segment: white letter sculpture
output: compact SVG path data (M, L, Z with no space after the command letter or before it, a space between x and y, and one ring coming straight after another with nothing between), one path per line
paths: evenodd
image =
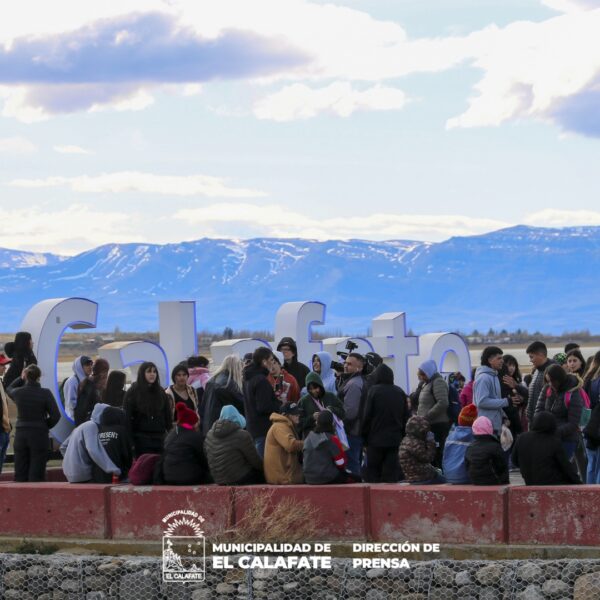
M160 345L150 341L126 341L122 342L115 342L107 344L99 348L99 356L105 359L109 362L111 369L122 369L148 361L152 362L156 365L162 387L167 387L170 383L170 372L168 372L168 364L167 357L163 349ZM133 381L136 378L135 371L137 370L133 370Z
M276 348L280 340L284 337L290 337L294 339L297 345L298 353L297 357L300 362L309 365L312 357L315 353L322 350L322 342L312 340L312 326L316 324L324 325L326 308L322 302L312 301L305 302L291 302L283 304L277 312L275 322L275 334L274 347Z
M41 385L52 391L61 414L60 420L51 431L52 435L60 444L68 437L74 427L74 423L66 414L59 395L59 384L57 374L57 362L61 338L67 328L78 329L96 328L98 307L98 303L82 298L60 298L46 300L38 303L31 308L22 321L20 329L31 333L39 366L42 372Z
M370 340L376 353L380 354L386 363L394 372L394 382L406 392L410 392L409 381L409 368L408 355L419 355L419 339L415 336L407 336L406 329L406 317L404 312L392 312L383 314L372 320L372 336Z
M172 301L159 303L159 334L160 343L168 359L167 371L186 359L190 356L196 355L198 351L196 321L196 306L194 301ZM168 382L160 381L166 386Z

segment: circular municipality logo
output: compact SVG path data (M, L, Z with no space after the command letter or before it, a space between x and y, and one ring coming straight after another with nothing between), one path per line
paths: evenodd
M203 529L204 518L192 510L176 510L165 516L162 521L166 527L163 537L163 581L174 582L201 581L205 579L205 539Z

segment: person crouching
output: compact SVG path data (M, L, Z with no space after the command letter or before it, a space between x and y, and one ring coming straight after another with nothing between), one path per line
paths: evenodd
M303 441L299 440L295 429L300 421L300 409L298 403L289 403L281 407L281 414L275 413L271 414L270 418L272 425L267 434L265 443L264 472L267 483L276 485L299 484L303 482L302 468L299 460L299 456L303 448Z
M480 416L474 422L472 428L474 436L474 440L468 448L465 457L465 462L472 484L477 485L500 485L509 483L509 475L507 461L499 440L494 434L492 422L488 417Z

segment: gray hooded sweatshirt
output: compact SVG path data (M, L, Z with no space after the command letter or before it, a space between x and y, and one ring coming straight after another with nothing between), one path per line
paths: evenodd
M98 430L102 413L110 405L99 403L94 406L91 416L91 420L84 423L75 428L70 435L63 443L60 448L63 458L62 468L67 480L71 483L86 482L92 480L92 467L94 463L101 469L107 473L121 474L120 469L112 462L103 446L99 441Z
M74 420L74 411L77 403L79 384L86 376L81 360L88 357L80 356L73 361L72 369L74 374L68 378L65 382L63 390L64 396L64 405L65 411L70 418Z

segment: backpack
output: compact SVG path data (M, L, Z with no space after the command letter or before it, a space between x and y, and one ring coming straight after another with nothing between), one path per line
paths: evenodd
M153 483L154 475L154 471L157 464L161 457L159 454L146 453L139 456L134 462L128 474L130 483L133 485L148 485Z
M59 386L59 397L61 401L63 407L66 410L65 402L64 389L66 383L69 378L68 376L67 378L63 379Z
M590 399L588 394L583 388L579 388L579 392L582 400L583 405L579 424L580 428L584 428L589 422L591 416ZM565 392L564 400L565 406L568 410L570 404L571 396L571 391ZM550 397L552 393L552 389L548 386L546 393L546 398Z

